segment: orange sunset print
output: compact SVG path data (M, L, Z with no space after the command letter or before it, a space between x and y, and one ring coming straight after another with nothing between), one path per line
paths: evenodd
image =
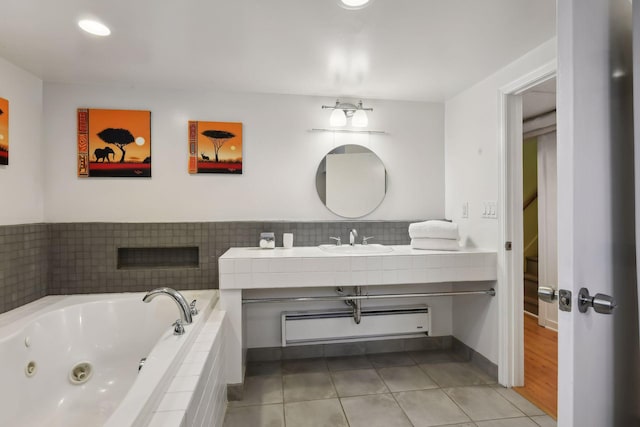
M242 174L242 123L230 122L213 122L189 121L189 173L219 173Z
M3 98L0 98L0 165L8 165L9 155L9 101Z
M78 109L78 176L119 177L151 177L151 150L150 111L124 110Z

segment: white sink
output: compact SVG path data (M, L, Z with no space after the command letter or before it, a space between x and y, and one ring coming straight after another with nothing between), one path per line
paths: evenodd
M342 254L370 254L385 253L392 252L393 248L379 244L366 244L368 245L357 244L353 246L349 245L343 245L339 246L328 244L320 245L319 244L319 248L324 251L331 253Z

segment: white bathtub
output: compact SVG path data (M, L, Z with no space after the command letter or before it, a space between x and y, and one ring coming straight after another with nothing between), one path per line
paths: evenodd
M142 303L143 293L58 296L49 296L0 316L0 426L115 426L119 427L151 425L161 419L166 422L173 418L177 425L197 425L206 416L220 418L209 413L214 409L205 401L205 408L199 408L200 400L211 375L218 375L220 337L224 313L213 310L218 298L217 291L183 291L188 301L196 299L200 312L182 336L174 336L171 325L179 316L177 306L170 298L161 296L148 303ZM86 361L93 372L85 383L74 384L70 376L73 367ZM221 380L209 393L224 404ZM191 376L188 386L174 383L177 376ZM143 369L137 372L141 358L147 359ZM76 382L83 373L81 368L73 378Z

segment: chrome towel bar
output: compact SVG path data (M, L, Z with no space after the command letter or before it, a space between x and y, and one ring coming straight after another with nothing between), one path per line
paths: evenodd
M262 298L250 299L242 299L242 304L265 303L298 302L329 301L343 301L356 300L377 299L398 298L421 297L436 297L447 296L470 295L484 295L495 296L496 292L493 287L487 290L465 291L453 291L437 292L415 293L387 294L363 295L348 295L297 297Z

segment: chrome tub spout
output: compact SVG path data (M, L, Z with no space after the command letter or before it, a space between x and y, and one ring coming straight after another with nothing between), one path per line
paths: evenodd
M157 288L150 291L143 297L143 302L148 303L156 297L160 295L165 295L171 298L175 302L179 309L180 317L176 322L174 332L177 335L184 333L184 329L182 325L192 323L192 316L189 304L183 295L179 292L171 288L165 287Z

